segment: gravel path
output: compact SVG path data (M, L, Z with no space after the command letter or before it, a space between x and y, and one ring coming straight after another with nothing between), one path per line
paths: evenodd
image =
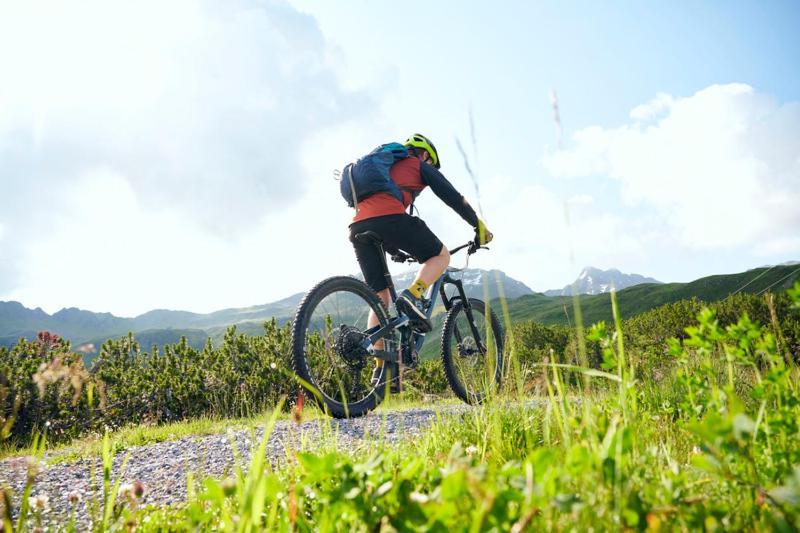
M179 440L129 448L115 457L112 480L116 479L125 456L129 458L122 474L123 483L141 482L144 488L143 503L160 505L182 502L186 495L186 471L195 472L196 478L207 475L219 478L228 475L234 465L234 459L231 441L235 440L237 450L245 466L250 457L250 450L254 442L257 446L263 437L263 428L254 433L249 430L230 430L225 434L186 437ZM299 424L289 421L279 421L267 441L267 458L275 467L285 460L288 450L313 449L316 443L325 442L326 433L336 435L339 447L353 451L369 447L379 441L382 431L384 442L395 442L420 435L436 419L437 413L447 416L463 412L470 408L465 405L447 406L370 414L361 418L349 420L322 419ZM76 516L80 524L88 526L89 516L87 502L93 500L91 485L93 463L96 480L102 485L102 466L99 459L91 460L85 459L68 464L57 464L43 468L36 478L32 496L46 495L49 509L44 516L50 524L63 523L70 512L69 494L74 492L80 495ZM15 496L15 514L26 482L28 463L27 458L13 458L0 461L0 486L7 485L11 487Z

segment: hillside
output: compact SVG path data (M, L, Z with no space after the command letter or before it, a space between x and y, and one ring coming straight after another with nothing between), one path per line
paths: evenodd
M664 304L694 297L706 301L716 301L726 297L735 291L750 293L757 293L769 289L774 291L785 290L796 280L800 279L800 269L795 265L786 265L767 268L760 268L737 274L709 276L687 283L641 284L617 292L620 313L623 318L628 318ZM508 301L509 312L512 321L520 321L531 320L548 324L563 324L574 323L573 298L568 296L550 297L541 294L533 294ZM581 295L580 300L584 324L590 324L600 320L611 321L612 316L609 292L595 295Z

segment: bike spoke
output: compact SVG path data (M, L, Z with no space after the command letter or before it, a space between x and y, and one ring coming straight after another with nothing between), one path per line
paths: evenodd
M371 306L379 303L375 299L372 305L361 295L351 291L333 291L318 298L306 311L305 319L306 329L303 334L306 341L305 350L309 373L319 391L331 401L344 405L356 403L365 399L372 393L373 387L371 383L371 364L374 358L363 348Z

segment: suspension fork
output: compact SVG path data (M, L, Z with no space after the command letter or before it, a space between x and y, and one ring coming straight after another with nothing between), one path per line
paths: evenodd
M450 277L446 272L443 276L443 283L439 286L440 295L444 304L446 311L450 311L456 300L460 299L462 302L462 306L467 317L470 329L478 347L482 353L486 353L486 347L479 332L475 323L471 305L467 297L461 280ZM452 284L457 288L458 294L450 299L447 298L444 288L446 284ZM459 344L462 342L462 337L457 325L453 328L456 339Z

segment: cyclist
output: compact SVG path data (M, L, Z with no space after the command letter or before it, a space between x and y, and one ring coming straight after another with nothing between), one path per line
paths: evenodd
M448 250L428 227L423 220L406 212L418 194L428 187L446 204L475 229L476 241L480 246L489 242L494 238L467 201L440 172L440 161L438 153L432 142L423 135L413 134L404 143L411 156L395 163L390 170L390 177L402 191L403 199L402 203L390 193L378 192L357 203L355 215L350 226L350 240L353 244L358 262L366 282L379 296L387 309L390 303L390 292L384 275L383 262L376 247L370 243L363 243L353 239L356 234L371 230L381 236L385 251L392 253L397 250L404 250L422 265L413 283L399 294L396 303L397 309L409 317L412 328L423 333L431 330L432 326L424 312L425 294L429 286L435 282L448 266L450 258ZM376 358L377 365L373 373L373 382L377 381L384 361ZM379 323L376 315L371 311L368 324L371 328ZM382 341L378 341L375 349L383 349ZM395 368L393 376L398 374Z

